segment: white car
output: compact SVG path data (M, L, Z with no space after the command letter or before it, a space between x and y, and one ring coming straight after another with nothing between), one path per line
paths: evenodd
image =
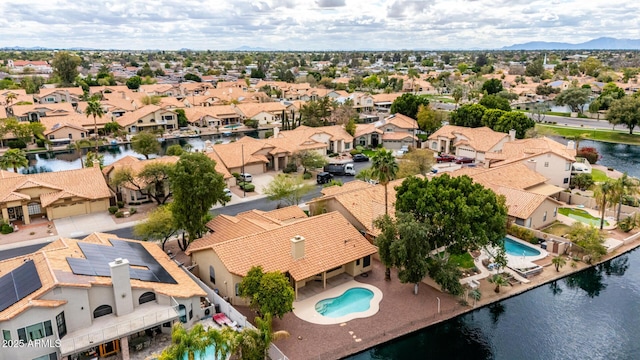
M240 175L240 179L245 182L252 182L252 175L248 173L241 173Z
M230 198L232 195L232 193L230 189L228 188L224 188L223 191L226 196Z

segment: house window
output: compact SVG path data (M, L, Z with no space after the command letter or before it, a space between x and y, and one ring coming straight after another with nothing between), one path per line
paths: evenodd
M11 332L8 330L3 330L3 339L7 341L10 341L11 339Z
M191 320L193 317L193 313L192 304L190 304L189 316L189 320Z
M565 165L565 171L569 171L571 168L571 163L567 162Z
M162 120L168 121L173 120L173 115L164 115L163 117L162 115Z
M112 307L108 305L102 305L100 306L94 310L93 314L93 318L96 318L110 314L112 314Z
M30 203L27 205L28 209L28 214L30 215L34 215L39 214L42 212L40 203L32 202L34 203Z
M371 257L370 255L363 257L363 267L369 267L371 264Z
M211 267L210 265L209 269L210 277L210 281L213 285L214 284L216 283L215 278L215 270L212 265Z
M156 299L156 294L153 292L144 292L139 298L139 304L143 304L148 302L155 301Z
M549 162L545 162L544 165L544 167L549 167Z
M563 181L564 185L565 184L569 183L569 178L564 178Z
M51 97L47 97L49 98L46 98L46 102L55 102L55 98Z
M55 139L55 135L49 135L49 139L51 140Z
M53 335L52 325L51 321L46 321L43 323L39 323L31 325L25 328L18 329L18 333L19 339L26 342L40 339L49 336Z
M81 138L85 138L85 133L81 133Z
M349 150L351 146L351 144L350 143L346 143L345 146L345 150Z
M543 222L546 222L547 218L547 211L545 211L543 215Z
M56 322L58 334L58 338L62 338L67 334L66 323L64 312L62 312L56 316Z
M437 142L432 142L431 149L433 150L437 150Z
M68 136L69 139L73 139L73 137L71 133L69 133Z
M138 124L142 124L143 122L143 120L141 119L137 121Z
M186 312L186 308L184 305L180 304L179 307L179 312L180 318L179 316L180 322L185 323L187 322Z
M239 289L240 283L236 283L235 286L235 295L238 296L240 295L240 293Z
M55 353L49 353L51 354L41 356L33 359L31 360L57 360L57 353L53 352Z
M557 215L557 207L554 208L553 217L555 218Z
M356 266L359 266L360 264L360 259L357 259L356 262Z

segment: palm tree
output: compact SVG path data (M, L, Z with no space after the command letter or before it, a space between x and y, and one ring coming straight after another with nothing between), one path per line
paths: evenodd
M500 293L500 287L505 286L509 285L508 284L507 280L500 274L495 274L489 278L488 281L496 286L493 292Z
M559 256L555 256L552 260L552 263L555 267L556 271L559 272L559 269L566 265L566 259L561 255L557 255Z
M28 159L23 151L19 149L10 149L5 152L5 154L0 157L0 167L4 170L8 170L6 169L13 168L14 173L17 173L19 167L28 167L29 163Z
M599 207L601 220L600 223L600 230L603 230L604 220L607 205L612 204L612 200L615 196L616 184L614 180L608 179L608 180L596 186L594 190L594 197Z
M95 150L97 154L98 150L98 134L96 118L98 117L102 118L104 112L101 105L99 101L95 99L88 100L87 106L85 110L85 114L87 117L92 116L94 121L94 128L95 142L96 140L95 146Z
M13 101L17 99L17 95L15 93L11 92L9 92L6 96L6 101L8 106L10 106Z
M411 84L412 90L415 94L416 92L415 79L420 77L419 76L418 71L414 68L413 67L408 70L407 75L408 79L411 80Z
M210 343L214 346L215 354L215 359L226 359L235 351L236 341L233 339L237 336L238 332L228 327L221 328L223 329L210 328L207 330L206 335L209 343Z
M481 298L482 294L480 290L476 288L476 289L471 290L471 291L469 294L474 301L474 307L476 306L477 300L478 302Z
M88 140L83 139L81 140L75 141L72 145L74 150L78 153L81 163L81 168L85 168L84 167L82 152L82 148L84 147L88 147L86 146L91 144Z
M169 360L182 359L186 355L188 360L195 360L195 353L202 353L211 344L209 340L202 324L196 324L192 329L187 331L180 322L174 325L172 332L172 344L161 353L160 360Z
M388 214L388 185L390 181L394 180L398 170L398 165L391 151L382 148L372 156L372 168L373 170L372 175L385 187L385 214Z
M629 177L625 172L620 178L616 180L615 185L615 190L614 195L612 199L612 203L617 203L618 207L616 221L620 221L621 210L622 202L626 196L632 196L640 193L640 184L637 178Z
M272 318L271 314L267 313L261 318L259 317L255 317L256 326L260 334L261 342L264 347L264 358L267 359L268 357L268 351L271 344L274 341L287 338L291 335L286 330L273 331L272 326Z

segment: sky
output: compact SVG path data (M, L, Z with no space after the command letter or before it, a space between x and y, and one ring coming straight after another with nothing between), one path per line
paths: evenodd
M640 1L632 0L320 0L0 0L0 47L22 47L124 49L151 49L174 50L185 48L197 50L232 50L244 46L274 50L378 50L423 49L490 49L533 41L553 41L578 43L604 36L622 38L640 39Z

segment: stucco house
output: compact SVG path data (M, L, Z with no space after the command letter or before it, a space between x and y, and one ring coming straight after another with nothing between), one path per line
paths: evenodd
M125 113L116 119L116 122L128 132L132 134L144 131L151 131L159 129L166 131L176 129L178 128L177 114L174 110L168 109L164 109L156 105L148 105L131 112Z
M39 89L38 93L33 95L35 101L41 104L62 103L67 102L65 103L76 104L81 100L84 93L82 87L74 87L70 88L43 88Z
M377 147L380 143L385 149L396 150L405 146L416 146L418 139L414 134L418 129L417 121L407 116L400 114L393 114L381 120L373 123L365 124L357 124L354 136L354 146L364 146Z
M262 103L242 103L234 106L234 108L240 115L243 120L251 119L259 121L259 125L267 125L277 123L281 123L283 114L286 110L286 106L279 102L266 102Z
M272 221L272 228L218 242L202 247L190 249L193 264L197 265L201 279L209 286L218 289L220 293L230 298L232 304L247 304L246 299L239 296L239 284L253 266L261 265L265 271L279 271L286 275L298 296L298 290L311 282L320 281L326 288L326 280L334 276L345 273L356 276L372 269L371 256L377 252L376 248L372 245L337 211L282 224Z
M3 221L26 224L31 223L31 217L45 217L51 220L72 216L107 211L109 204L109 200L113 195L98 167L89 167L82 169L25 175L6 171L0 171L0 205Z
M27 359L65 359L106 357L118 354L119 358L129 359L129 348L143 343L147 336L161 333L170 334L172 323L180 321L188 327L212 311L211 307L203 307L206 292L156 244L119 238L111 234L94 233L81 240L61 238L33 253L0 262L0 281L3 285L2 301L0 301L0 326L5 340L37 342L36 346L6 347L0 351L0 360Z
M445 125L429 136L427 142L427 147L435 152L453 154L457 156L469 157L481 162L485 160L486 154L500 151L507 142L511 140L515 140L515 134L507 134L494 131L487 127L472 128L452 125ZM514 139L510 136L513 135Z
M142 160L132 156L126 156L111 164L101 169L104 175L107 183L111 183L116 173L120 170L126 170L130 171L135 180L131 183L122 184L118 189L115 189L120 195L123 201L128 204L134 203L138 204L152 201L153 200L149 195L149 191L154 191L151 193L161 197L169 195L171 191L169 187L169 181L164 182L164 186L158 188L148 189L149 185L142 179L138 178L138 174L142 172L147 165L160 163L167 164L175 164L180 158L176 156L165 156L146 160Z
M8 108L9 112L20 121L38 122L42 117L50 117L67 116L77 114L71 103L65 102L63 103L37 104L29 105L13 105Z

